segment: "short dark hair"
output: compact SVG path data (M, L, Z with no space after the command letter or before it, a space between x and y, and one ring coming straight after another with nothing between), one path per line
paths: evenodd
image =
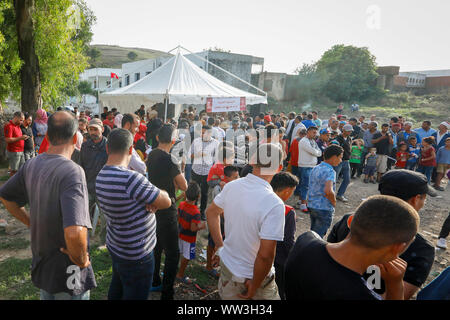
M224 175L228 177L231 177L231 174L234 172L238 172L238 168L235 166L229 165L224 168Z
M190 182L187 189L185 193L186 197L186 199L190 201L194 201L198 199L201 190L199 185L194 181Z
M209 117L207 122L209 126L214 126L215 122L214 118L210 117Z
M350 228L350 238L360 245L367 248L376 249L395 244L404 243L409 243L417 233L420 219L418 214L414 208L407 202L393 196L381 195L376 195L370 197L359 205L355 213Z
M287 188L292 188L297 186L299 182L299 178L290 173L285 171L284 172L280 172L275 174L272 179L270 183L274 192L281 191Z
M397 117L392 117L393 118L389 119L395 123L399 123L397 122L399 121Z
M159 130L157 136L159 140L160 143L170 143L172 140L173 130L174 132L175 127L171 124L164 124Z
M132 125L137 117L135 114L127 113L123 115L122 122L121 121L122 128L126 125L124 124L130 123Z
M308 126L307 132L314 130L318 130L319 129L315 126L310 126L309 128Z
M308 114L307 117L307 119L312 120L310 119L314 119L313 118L312 114Z
M32 117L32 114L28 112L25 112L24 117L25 120L29 118L30 117Z
M128 130L120 128L115 128L109 133L107 142L108 152L110 154L123 154L127 153L130 148L133 144L133 136Z
M427 123L430 127L431 125L431 121L427 120L423 121L423 123Z
M73 138L77 131L79 125L77 120L71 113L64 111L57 111L48 118L48 127L47 134L50 144L54 146L62 145L67 143Z
M22 113L24 112L19 111L16 112L12 115L15 117L21 118L24 114Z
M334 156L338 156L344 152L344 149L339 145L331 144L331 145L327 147L324 151L324 158L325 160L329 159Z
M385 123L381 125L383 126L381 127L389 127L389 124Z
M117 108L113 108L110 110L114 113L117 112Z
M208 125L204 125L203 127L202 125L202 129L209 130L213 129L209 126Z

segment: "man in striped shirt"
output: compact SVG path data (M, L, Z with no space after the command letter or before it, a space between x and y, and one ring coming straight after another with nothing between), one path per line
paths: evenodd
M153 276L154 265L153 250L156 244L156 220L153 213L157 210L168 208L171 204L171 200L166 192L155 187L140 173L127 169L133 152L133 138L131 133L124 129L115 129L110 133L107 145L108 161L98 175L96 181L96 194L102 211L105 215L107 222L107 228L106 245L112 258L113 274L108 294L108 300L129 299L147 299Z

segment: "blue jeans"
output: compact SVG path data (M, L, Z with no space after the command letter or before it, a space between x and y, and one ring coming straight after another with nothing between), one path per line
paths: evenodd
M419 165L418 169L417 170L418 172L423 173L426 177L428 181L428 183L430 182L432 173L434 168L433 166L425 166Z
M154 268L154 260L153 251L142 259L134 261L132 260L126 260L116 256L109 250L112 260L112 270L113 272L108 294L108 300L147 300L151 286Z
M190 182L191 176L192 164L190 163L185 165L185 178L188 183Z
M300 196L301 200L307 200L307 197L309 182L310 175L313 168L309 167L298 167L298 172L300 176Z
M337 193L337 196L344 196L345 193L348 186L350 182L350 167L349 162L348 160L344 160L337 166L333 168L336 172L336 177L338 178L342 170L343 176L343 180L341 184Z
M417 300L450 300L450 267L447 267L443 272L424 288L419 292L417 296Z
M311 226L311 230L315 232L321 236L323 238L331 225L333 217L334 211L335 210L323 210L311 208L309 208L310 212Z
M40 289L40 300L89 300L90 298L90 292L89 290L79 295L76 295L72 296L69 294L65 292L63 292L52 294L42 289Z

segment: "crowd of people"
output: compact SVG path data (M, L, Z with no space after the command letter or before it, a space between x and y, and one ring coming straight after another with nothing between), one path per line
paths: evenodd
M424 205L427 194L433 196L445 190L442 184L445 175L450 178L450 124L444 120L435 131L430 121L423 121L421 127L413 130L413 124L401 116L392 117L389 122L379 124L375 116L347 117L339 106L337 114L320 120L318 112L263 113L253 116L248 112L208 113L191 106L165 122L154 108L147 110L143 105L134 113L121 114L117 109L105 107L99 116L83 110L49 112L39 109L33 122L32 115L16 112L4 129L11 178L0 188L0 199L10 213L31 228L32 282L40 289L41 299L88 299L96 284L89 254L89 237L96 236L105 243L111 257L113 272L107 299L147 299L150 292L161 292L161 299L173 300L175 282L192 284L186 267L196 256L197 232L208 229L206 272L217 280L220 299L409 299L418 293L418 298L449 298L449 269L419 292L428 277L434 260L434 246L418 233L420 221L418 212ZM355 210L332 226L337 201L347 202L346 193L352 179L359 179L364 183L378 183L379 195L374 195L363 201ZM300 214L310 215L310 230L295 239L296 217ZM445 250L450 227L450 213L442 227L437 246ZM294 208L285 203L292 197L296 198ZM163 253L165 257L162 273L161 262ZM359 110L356 102L351 110Z

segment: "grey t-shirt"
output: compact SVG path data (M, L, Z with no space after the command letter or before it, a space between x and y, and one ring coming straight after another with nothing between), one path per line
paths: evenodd
M52 294L62 292L66 292L72 295L77 295L97 286L91 264L88 268L81 269L72 262L66 254L60 252L60 248L65 248L64 228L71 226L83 226L91 229L91 224L88 209L88 195L85 174L80 166L62 156L44 153L25 163L17 173L0 188L0 196L7 200L16 202L19 206L30 205L30 220L32 263L32 281L35 286Z

